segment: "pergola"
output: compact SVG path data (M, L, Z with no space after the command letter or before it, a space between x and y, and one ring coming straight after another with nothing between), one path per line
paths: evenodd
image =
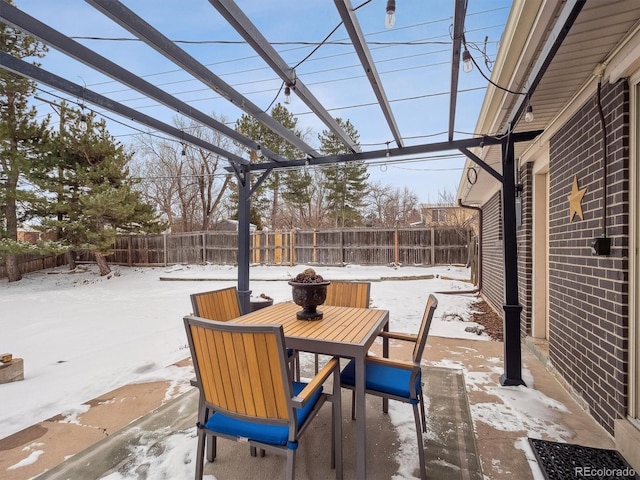
M527 95L514 95L515 109L499 135L478 134L469 138L454 140L459 73L464 41L464 28L467 0L453 0L453 21L451 51L448 132L448 141L409 146L405 145L371 53L350 0L333 0L396 145L392 148L361 151L318 99L233 0L208 0L211 4L270 67L284 83L352 153L323 156L176 44L119 1L113 0L85 0L91 5L179 67L262 123L303 152L304 158L284 158L135 74L5 1L0 0L0 20L33 36L49 46L112 78L149 98L230 138L247 149L260 152L268 161L254 164L242 157L69 80L0 51L0 67L18 74L175 138L225 158L238 180L239 194L238 292L244 311L248 311L250 299L249 271L250 257L249 207L251 195L272 171L297 167L383 159L390 163L408 155L453 151L462 153L502 185L502 216L505 280L504 306L505 370L501 378L502 385L523 385L521 373L520 310L518 298L516 232L516 184L515 158L541 131L529 131L519 124L531 96L586 0L568 0L561 9L558 29L548 36L535 67L521 81ZM495 169L482 159L479 153L484 147L500 148L501 169Z

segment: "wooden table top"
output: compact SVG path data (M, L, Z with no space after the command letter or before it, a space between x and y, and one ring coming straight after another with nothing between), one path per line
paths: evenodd
M324 305L318 306L318 310L323 312L323 319L314 321L298 320L295 314L303 308L292 302L284 302L255 311L233 320L236 323L267 324L282 325L285 337L290 338L366 346L370 345L373 336L377 335L388 321L388 311L384 310L365 308L339 307Z

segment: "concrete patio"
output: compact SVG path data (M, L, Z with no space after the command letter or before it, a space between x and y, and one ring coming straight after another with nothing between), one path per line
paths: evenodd
M614 448L611 436L598 426L546 368L542 361L528 347L523 345L524 380L533 378L534 384L524 393L543 400L519 407L529 409L532 423L518 420L514 405L505 394L508 390L498 384L503 345L499 342L477 341L430 337L425 355L426 364L424 368L428 426L425 443L428 477L435 479L533 479L530 454L525 447L527 437L546 431L562 435L562 441L603 448ZM118 471L130 474L134 466L135 478L154 479L146 471L145 465L131 466L134 447L142 445L161 456L167 439L176 432L193 432L197 407L197 391L191 390L162 404L169 385L159 382L154 384L131 385L105 395L91 402L87 412L71 422L67 419L55 417L0 441L0 475L4 480L41 479L96 479ZM418 478L417 464L412 472L398 472L399 441L397 431L388 415L382 414L380 399L368 397L368 477L373 479ZM284 478L284 457L269 455L263 458L249 457L247 445L220 440L218 444L218 456L215 463L205 464L205 472L220 480L243 478ZM327 405L315 421L315 431L308 431L298 452L296 474L299 479L328 479L336 477L329 467L329 455L330 413ZM350 392L343 392L345 479L354 478L353 448L353 424L350 418ZM43 452L35 462L10 469L28 456L34 445ZM409 355L398 348L392 350L394 356ZM192 457L183 459L188 464Z

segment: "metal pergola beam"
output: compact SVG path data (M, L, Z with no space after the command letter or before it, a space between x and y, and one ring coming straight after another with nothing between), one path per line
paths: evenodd
M458 140L411 146L400 148L386 149L357 153L334 155L310 159L292 159L284 165L273 162L252 164L248 167L253 171L306 166L321 165L357 161L374 160L384 158L391 159L395 157L402 157L419 154L440 152L467 149L484 145L503 145L504 138L485 136ZM512 138L515 143L532 140L541 134L543 130L512 133ZM483 169L486 164L481 162L485 165L480 165Z
M48 45L128 86L146 96L180 113L229 137L248 148L261 151L263 155L277 162L283 162L287 160L239 133L208 115L194 108L120 66L48 26L15 7L4 0L0 0L0 18L5 22L12 25L22 31L32 35Z
M367 45L364 35L361 29L350 0L334 0L335 4L363 68L377 99L381 109L398 147L404 146L401 136L381 81Z
M297 95L323 122L338 138L354 152L360 151L359 147L336 121L320 102L307 88L301 80L297 78L295 70L290 67L249 19L232 0L208 0L211 4L260 56L291 90L295 91Z
M544 75L547 69L570 30L572 26L586 2L586 0L567 0L563 6L553 29L549 34L538 58L529 75L524 81L523 85L527 88L527 95L520 95L516 103L509 116L505 121L505 127L502 132L507 133L509 128L516 125L529 103L530 99Z
M517 190L514 147L515 137L513 130L528 105L532 95L587 0L569 0L563 5L556 22L537 60L524 84L528 89L527 95L519 97L506 122L503 132L505 140L502 146L502 218L503 240L504 282L504 372L500 377L500 385L509 386L525 385L522 378L521 337L521 312L523 308L519 301L516 214L515 202Z
M204 65L194 58L120 2L115 0L84 0L154 49L246 113L253 116L274 132L306 154L313 157L321 156L318 152L296 135L288 128L284 126L216 75Z
M31 79L81 99L87 102L139 123L193 145L221 156L233 163L247 165L249 161L221 148L147 115L143 114L136 110L121 104L90 90L83 86L76 84L32 64L19 59L5 52L0 51L0 67L4 69Z
M457 104L457 97L459 78L460 56L463 34L464 36L464 24L466 13L466 6L467 0L455 0L453 24L452 62L451 67L451 77L449 117L448 138L451 142L454 136L456 112Z

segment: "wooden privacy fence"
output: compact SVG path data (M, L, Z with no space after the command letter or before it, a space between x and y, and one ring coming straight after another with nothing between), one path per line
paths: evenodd
M43 270L49 268L53 268L65 264L65 255L45 255L45 256L37 254L25 254L18 256L18 267L21 273L25 274L30 272ZM0 278L6 278L7 276L6 266L4 261L0 261Z
M256 264L279 265L310 264L331 265L357 264L366 265L385 265L389 264L420 265L467 264L469 260L468 245L473 235L473 231L444 227L426 228L382 229L349 229L270 231L258 231L251 234L251 245L250 260ZM197 232L155 235L122 235L117 238L111 255L107 259L110 264L134 266L163 266L177 264L237 264L237 253L238 237L237 232L208 232ZM64 256L50 256L26 255L21 257L20 265L23 273L49 268L64 264ZM79 252L78 261L95 262L95 257L89 252ZM0 263L0 278L7 276L4 265Z
M308 264L339 265L345 264L380 265L393 263L412 265L466 264L468 260L468 244L473 232L451 228L435 227L431 228L318 230L258 231L251 234L251 245L250 260L256 264L279 265ZM119 236L115 244L113 254L107 258L110 263L137 266L149 265L158 266L190 263L237 264L237 232L208 232L155 235L141 235Z

